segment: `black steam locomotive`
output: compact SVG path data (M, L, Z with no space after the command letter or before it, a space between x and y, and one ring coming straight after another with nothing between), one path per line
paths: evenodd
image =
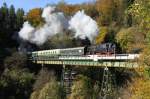
M84 54L88 55L86 54L92 55L90 54L99 55L110 55L115 54L116 49L116 45L112 43L105 43L103 44L98 45L94 46L91 46L87 47L86 53Z

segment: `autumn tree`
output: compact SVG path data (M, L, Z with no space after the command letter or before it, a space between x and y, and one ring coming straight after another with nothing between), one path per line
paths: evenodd
M34 90L32 94L31 95L30 99L61 99L61 89L60 84L56 79L53 72L51 71L49 71L45 68L46 69L42 69L40 72L34 85Z
M44 21L44 20L41 15L42 13L42 9L40 8L35 8L31 10L27 13L26 19L31 23L29 24L33 25L35 27L43 25Z
M72 92L69 98L70 99L91 99L92 97L91 86L89 78L86 77L82 75L78 75L77 80L76 78L76 82L75 80L72 87Z
M79 5L73 5L69 4L71 5L65 4L61 5L63 4L58 4L57 7L57 9L63 12L64 12L64 14L68 16L73 15L79 10L81 9L81 6Z
M135 26L140 29L140 31L145 38L144 37L145 41L145 44L144 42L145 46L145 50L143 52L141 59L143 64L148 65L150 65L149 63L150 63L149 59L150 55L149 51L150 47L149 45L150 43L150 23L149 25L150 21L150 13L149 13L150 11L149 6L150 8L150 4L149 0L141 0L143 1L139 0L135 0L134 2L130 7L128 11L128 14L129 12L132 16L133 20Z
M101 27L101 30L99 34L96 39L96 44L100 44L105 41L106 36L108 32L108 28L106 27Z

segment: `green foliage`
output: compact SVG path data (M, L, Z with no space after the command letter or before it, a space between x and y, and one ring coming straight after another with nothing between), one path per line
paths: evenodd
M0 92L2 93L1 96L2 97L4 98L2 99L9 99L10 97L14 97L16 99L24 99L28 98L32 90L31 91L33 80L34 82L34 76L33 74L28 72L27 70L23 69L6 69L2 75L0 79Z
M31 73L26 69L25 68L27 65L27 60L26 55L16 52L11 55L12 56L7 57L4 61L4 70L1 75L0 78L0 94L1 92L0 97L3 99L21 99L19 98L24 99L29 98L30 94L32 90L32 84L34 80L34 75Z
M26 66L27 60L27 56L25 54L16 52L14 53L10 56L8 57L4 60L4 66L7 68L22 68Z
M16 28L17 31L20 31L21 26L22 27L24 20L24 16L23 18L24 14L24 10L20 8L18 10L17 8L16 17L16 23L14 24Z
M145 69L145 76L148 78L150 78L150 67L146 68Z
M5 2L1 7L0 10L0 28L1 26L0 31L0 43L1 47L6 48L11 48L15 46L17 46L17 44L12 37L16 34L14 33L17 33L22 25L24 20L23 21L24 11L22 10L20 10L20 13L23 13L19 15L21 16L18 16L18 9L16 13L15 10L15 9L13 5L11 5L9 9L6 4Z

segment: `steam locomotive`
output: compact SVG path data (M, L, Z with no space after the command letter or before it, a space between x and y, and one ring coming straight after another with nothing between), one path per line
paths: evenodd
M116 45L112 43L106 43L98 45L94 46L93 44L93 46L77 47L73 48L57 49L48 50L36 51L30 53L30 57L33 59L38 58L38 59L41 58L41 59L46 58L53 58L53 59L58 57L61 56L78 56L93 55L114 55L116 50Z

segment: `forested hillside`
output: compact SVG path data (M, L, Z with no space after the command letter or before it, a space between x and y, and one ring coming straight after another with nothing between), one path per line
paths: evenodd
M80 14L84 14L81 10L84 10L84 13L92 18L92 19L96 21L98 27L94 30L100 29L98 34L93 41L87 37L83 39L77 37L75 38L71 30L67 30L64 25L61 32L64 32L49 37L41 43L42 42L35 43L35 41L21 38L19 34L21 30L25 24L30 24L31 29L39 30L47 24L48 24L49 20L44 19L42 13L45 8L34 8L26 12L21 8L15 9L13 5L9 6L5 3L0 7L0 99L61 99L63 90L61 86L61 71L62 67L53 65L49 66L45 65L43 69L40 65L34 64L28 60L27 53L31 51L51 49L58 48L65 48L97 44L108 42L115 43L117 46L117 53L139 53L140 57L138 60L138 65L141 67L136 69L115 68L111 68L110 71L115 75L116 81L115 86L114 90L111 94L108 99L150 99L150 34L150 0L97 0L88 3L78 4L68 4L65 2L60 2L54 5L48 3L47 6L55 6L57 12L64 12L63 23L65 23L65 18L70 19L79 11ZM72 93L66 99L97 99L101 87L102 75L103 69L95 67L86 67L82 68L78 66L73 68L78 71L78 73L71 89ZM62 15L59 13L55 13L57 14L53 16ZM84 16L88 19L90 17ZM54 30L52 29L47 31Z

